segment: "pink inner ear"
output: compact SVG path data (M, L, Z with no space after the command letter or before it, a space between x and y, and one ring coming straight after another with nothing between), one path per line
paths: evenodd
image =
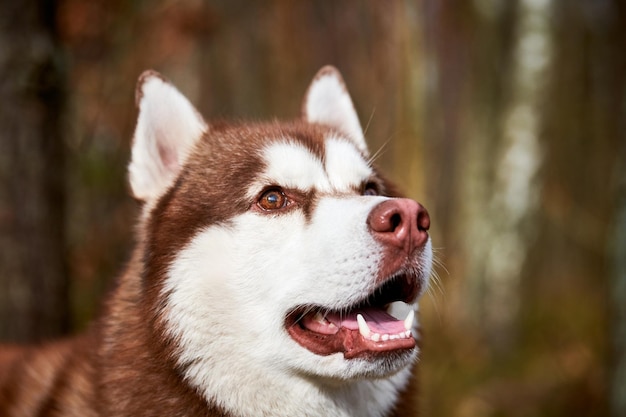
M157 143L159 156L165 169L170 172L176 172L180 168L179 163L176 152L170 147L165 145L161 142Z

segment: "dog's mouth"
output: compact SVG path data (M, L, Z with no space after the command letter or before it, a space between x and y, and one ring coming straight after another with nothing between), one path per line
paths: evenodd
M401 274L389 279L375 289L363 300L351 306L338 310L332 310L319 306L302 306L293 310L287 315L285 323L288 332L295 341L315 354L326 355L342 352L346 359L361 357L375 357L392 354L415 348L416 344L412 331L414 315L411 309L405 319L398 319L389 313L391 303L397 302L412 303L416 298L421 288L421 278L412 274Z

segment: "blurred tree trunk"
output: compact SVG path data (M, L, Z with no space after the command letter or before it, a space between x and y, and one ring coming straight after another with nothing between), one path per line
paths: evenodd
M63 116L65 105L65 84L61 54L57 41L55 21L56 5L54 1L29 0L25 1L5 1L0 3L0 140L0 287L0 340L29 341L58 335L66 330L69 321L68 280L64 258L64 167Z
M543 109L546 99L547 71L552 61L552 39L550 31L551 1L519 0L515 8L516 19L508 78L509 82L495 149L496 157L493 164L494 170L490 188L493 192L484 201L485 206L477 213L476 219L488 243L479 246L484 250L472 260L478 262L482 271L480 278L484 284L482 290L485 323L489 331L489 338L495 347L509 348L515 337L520 299L520 287L523 269L535 230L542 179L539 174L542 163L541 130L544 122Z

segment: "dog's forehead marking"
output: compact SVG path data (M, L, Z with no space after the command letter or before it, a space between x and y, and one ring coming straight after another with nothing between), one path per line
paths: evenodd
M263 153L263 157L267 167L264 173L264 180L274 184L289 188L304 190L325 188L329 188L329 186L321 160L308 149L305 146L292 141L278 141L266 147Z
M309 190L314 189L321 192L348 192L357 188L373 174L372 169L359 150L350 142L335 136L329 136L325 141L325 148L324 161L305 146L293 141L278 141L266 147L262 155L267 167L264 173L264 180L280 186L302 190Z
M325 148L325 153L326 171L331 187L335 190L346 190L351 188L358 187L372 175L373 171L361 152L356 148L352 142L336 137L332 136L326 139Z

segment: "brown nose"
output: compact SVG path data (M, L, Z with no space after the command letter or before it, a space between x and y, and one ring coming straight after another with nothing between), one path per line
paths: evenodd
M430 226L430 218L426 209L418 203L410 199L403 198L387 200L377 205L370 213L367 220L370 228L375 238L385 244L394 246L409 253L425 244L428 238L428 230Z

